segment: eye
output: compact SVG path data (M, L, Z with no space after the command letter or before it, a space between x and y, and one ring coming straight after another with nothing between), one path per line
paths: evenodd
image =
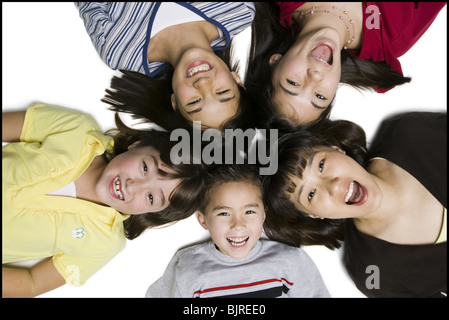
M322 100L326 100L328 99L324 96L318 93L315 94L318 99Z
M287 79L288 84L292 86L296 86L294 87L298 86L298 83L294 81Z
M309 203L312 199L316 191L316 189L312 190L310 193L309 191L308 198Z
M320 172L322 172L324 168L325 159L324 159L320 161L318 167Z
M153 196L151 193L148 195L150 203L153 204Z
M253 210L249 210L245 211L245 214L253 214L257 213Z
M224 90L216 93L219 95L222 95L230 91L230 89L228 89Z
M202 100L199 98L195 100L190 102L186 105L189 105L187 106L194 105L200 102Z
M143 162L143 171L145 176L148 171L148 168L145 162Z
M231 215L227 212L221 212L216 215L220 216L227 216Z

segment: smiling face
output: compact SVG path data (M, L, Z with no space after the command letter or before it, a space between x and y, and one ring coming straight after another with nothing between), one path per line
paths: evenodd
M310 123L319 118L322 112L328 107L335 95L340 81L341 71L341 61L340 50L334 40L335 29L324 28L318 32L305 34L294 43L284 55L276 54L271 57L270 63L274 68L272 79L272 83L274 90L273 100L279 113L294 124Z
M265 216L265 212L261 194L260 188L249 182L230 182L215 186L210 191L210 200L205 209L205 213L197 212L197 217L201 225L207 230L209 230L212 240L222 253L226 254L234 258L242 258L246 257L258 241L261 235Z
M295 177L291 178L296 185L296 190L291 194L290 199L295 205L297 209L311 216L315 217L335 219L360 217L374 212L380 207L382 200L382 193L377 184L369 172L368 172L350 157L345 155L343 151L336 148L324 147L320 147L315 149L308 159L307 165L303 173L302 179Z
M96 184L95 189L99 201L104 204L114 208L122 213L134 215L151 212L158 212L168 207L170 194L181 181L178 179L164 179L158 172L159 168L165 171L170 171L161 162L158 151L151 146L137 147L133 144L128 151L118 155L108 163Z
M173 91L172 100L172 105L174 109L178 109L183 117L191 121L201 121L202 125L207 127L220 129L224 121L228 120L237 114L240 98L240 94L237 83L241 83L239 76L235 72L231 72L223 60L222 60L212 52L196 48L185 51L175 69L172 82Z

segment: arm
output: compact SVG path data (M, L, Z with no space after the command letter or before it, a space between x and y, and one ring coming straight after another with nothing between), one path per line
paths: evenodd
M66 283L65 279L61 275L54 266L51 258L41 262L32 268L30 269L22 269L10 267L2 267L2 297L34 297L59 287Z
M2 112L2 142L17 142L19 141L24 121L26 111L19 111L17 112Z
M159 297L164 298L183 297L180 292L177 283L177 279L181 276L176 272L179 259L179 255L175 254L163 275L155 282L149 287L146 293L146 298Z

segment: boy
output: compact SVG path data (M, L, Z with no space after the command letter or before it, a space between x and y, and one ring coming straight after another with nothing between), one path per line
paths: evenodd
M170 263L164 275L148 288L146 297L329 297L329 294L314 263L302 249L272 241L260 239L265 218L265 213L261 190L261 183L257 167L245 165L218 165L211 168L206 178L204 199L196 213L197 218L201 226L210 232L212 241L179 250Z

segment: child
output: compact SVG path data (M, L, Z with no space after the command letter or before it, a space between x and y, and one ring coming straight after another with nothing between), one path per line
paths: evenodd
M446 4L445 2L342 2L336 3L314 2L277 2L278 8L269 3L257 2L256 7L256 15L252 31L253 50L247 67L250 71L245 79L245 85L250 95L255 94L259 96L261 103L266 102L268 115L277 116L286 119L294 125L310 123L329 117L335 96L341 82L359 89L374 89L381 94L398 85L410 82L411 78L403 76L401 64L398 59L412 48L426 31Z
M221 128L225 122L240 116L241 108L241 95L245 93L239 74L214 53L228 48L234 36L250 26L255 14L253 2L75 2L92 42L101 58L110 68L124 70L123 83L127 86L119 85L117 95L111 93L111 100L106 98L117 111L125 111L154 122L168 131L184 124L183 118L190 123L200 120L205 127ZM132 96L137 90L138 99L134 100ZM141 91L142 87L149 87L150 91ZM137 102L137 110L133 102ZM138 107L143 104L143 108Z
M408 112L390 116L381 123L367 150L364 130L355 123L343 120L327 120L326 126L321 126L320 134L307 130L299 130L283 135L279 140L279 165L277 173L264 179L264 187L267 215L264 230L271 239L296 246L311 245L325 245L331 249L340 247L344 239L344 262L348 272L359 290L369 297L447 297L447 242L446 238L447 196L447 112Z
M257 168L249 166L223 165L212 168L208 174L205 184L206 193L196 214L199 222L210 234L212 241L180 250L171 261L164 275L148 288L146 297L328 297L329 294L314 263L302 249L291 247L277 242L260 239L265 218L265 212L261 194L261 184Z
M117 129L109 131L109 135L102 134L98 125L91 116L74 110L40 104L29 106L26 112L2 113L2 140L12 142L2 149L3 174L2 179L2 264L50 257L29 270L2 266L2 296L35 296L51 290L67 282L73 285L81 285L125 246L126 238L133 239L142 233L146 228L186 218L196 210L198 189L202 186L202 179L197 166L172 166L169 156L169 138L167 133L152 131L146 132L129 129L116 117Z

